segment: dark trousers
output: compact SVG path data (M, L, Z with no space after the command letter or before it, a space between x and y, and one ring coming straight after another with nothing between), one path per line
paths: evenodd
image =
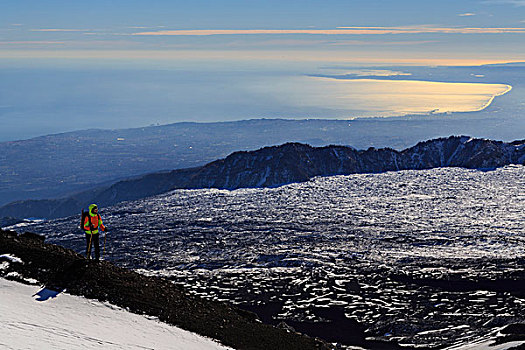
M99 234L87 234L86 232L86 258L89 259L91 258L91 247L92 246L94 246L95 255L95 259L99 261L100 255L99 238Z

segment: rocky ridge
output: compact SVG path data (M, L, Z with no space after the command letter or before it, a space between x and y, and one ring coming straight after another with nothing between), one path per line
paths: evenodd
M483 139L475 139L465 136L453 136L418 143L413 147L400 151L389 148L360 150L344 146L336 146L314 147L299 143L288 143L278 146L267 147L254 151L235 152L225 158L209 163L205 166L151 174L118 182L110 186L94 189L61 199L19 201L0 207L0 217L7 216L20 218L37 217L49 219L73 215L81 208L95 202L102 206L108 206L124 201L139 199L167 192L174 189L218 188L232 190L240 188L261 187L275 187L294 182L303 182L318 176L345 175L360 173L377 173L389 171L428 169L442 167L461 167L475 169L491 169L511 164L525 164L525 140L508 143Z

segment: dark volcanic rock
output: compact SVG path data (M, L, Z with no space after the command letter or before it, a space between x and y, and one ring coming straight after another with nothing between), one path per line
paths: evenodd
M0 228L10 226L23 222L23 220L17 218L11 217L1 217L0 220Z
M505 328L501 330L501 333L506 335L513 334L525 334L525 324L512 324L505 327Z
M21 234L20 233L20 237L39 241L44 242L46 237L44 235L40 235L35 233L29 232L25 232Z
M139 178L121 181L109 187L96 189L65 198L53 200L35 200L15 202L0 208L0 216L56 218L75 214L79 208L85 207L93 202L106 206L129 200L134 200L163 193L175 189L215 188L230 189L257 187L275 187L294 182L303 182L317 176L345 175L359 173L376 173L390 171L430 169L440 167L461 167L475 169L492 169L511 164L525 164L525 143L518 141L510 143L481 139L474 139L463 136L454 136L419 143L415 146L401 151L388 148L359 151L351 147L339 146L314 147L298 143L288 143L280 146L266 147L256 151L246 152L236 152L223 159L218 160L201 167L151 174Z
M494 345L499 344L505 344L511 342L516 342L516 341L520 342L525 341L525 324L520 323L518 324L512 324L505 327L500 331L501 335L495 341ZM509 349L525 349L525 344L523 344L513 347L509 347Z
M106 261L97 262L85 259L73 251L59 246L47 244L38 239L22 235L17 236L0 230L0 254L12 254L24 263L12 262L4 273L15 271L26 278L33 278L45 284L47 288L59 291L67 289L68 293L111 303L136 313L156 316L160 320L193 332L219 340L223 344L239 349L328 349L333 348L322 341L264 324L257 320L255 315L226 304L208 301L188 294L181 288L162 278L144 276L129 270L117 267Z

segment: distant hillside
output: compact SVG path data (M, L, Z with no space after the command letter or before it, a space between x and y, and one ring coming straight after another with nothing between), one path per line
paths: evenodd
M314 147L299 143L289 143L279 146L267 147L251 152L236 152L223 159L217 160L204 166L151 174L136 178L117 182L115 184L87 191L63 199L21 201L12 203L0 208L0 217L5 216L22 218L35 217L51 219L75 214L82 208L93 202L106 206L129 200L134 200L163 193L175 189L215 188L230 189L257 187L275 187L290 183L307 181L316 176L345 175L359 173L375 173L389 171L426 169L441 167L460 167L476 169L490 169L512 164L525 164L525 140L510 143L481 139L474 139L464 136L453 136L422 142L401 152L390 148L359 150L350 147L338 146Z
M344 144L356 147L381 146L403 147L425 138L418 135L406 138L401 137L403 131L396 127L394 122L384 122L386 127L396 130L392 138L376 135L373 129L364 138L361 133L349 127L349 122L341 120L296 120L261 119L234 122L212 123L179 123L168 125L128 129L106 130L86 130L39 137L27 140L0 143L0 206L16 200L64 197L76 192L111 184L122 179L159 171L200 166L239 150L254 150L262 147L291 141L306 143L318 146L332 144ZM354 127L361 121L351 121Z
M160 171L200 166L239 150L255 150L262 147L291 142L305 143L314 146L324 146L332 144L347 145L360 149L371 147L391 147L399 150L410 146L421 140L453 134L459 130L469 130L470 121L458 120L447 122L447 118L438 120L426 117L402 119L397 118L349 120L305 120L257 119L231 122L209 123L184 123L128 129L106 130L84 130L40 137L27 140L0 143L0 206L18 200L59 198L92 188L106 186L123 179Z

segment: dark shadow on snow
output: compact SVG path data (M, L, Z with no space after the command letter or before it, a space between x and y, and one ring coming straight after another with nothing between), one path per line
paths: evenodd
M63 291L55 291L50 289L44 288L38 292L33 295L33 297L37 297L34 299L41 302L46 301L52 298L56 298L58 294L59 294Z

